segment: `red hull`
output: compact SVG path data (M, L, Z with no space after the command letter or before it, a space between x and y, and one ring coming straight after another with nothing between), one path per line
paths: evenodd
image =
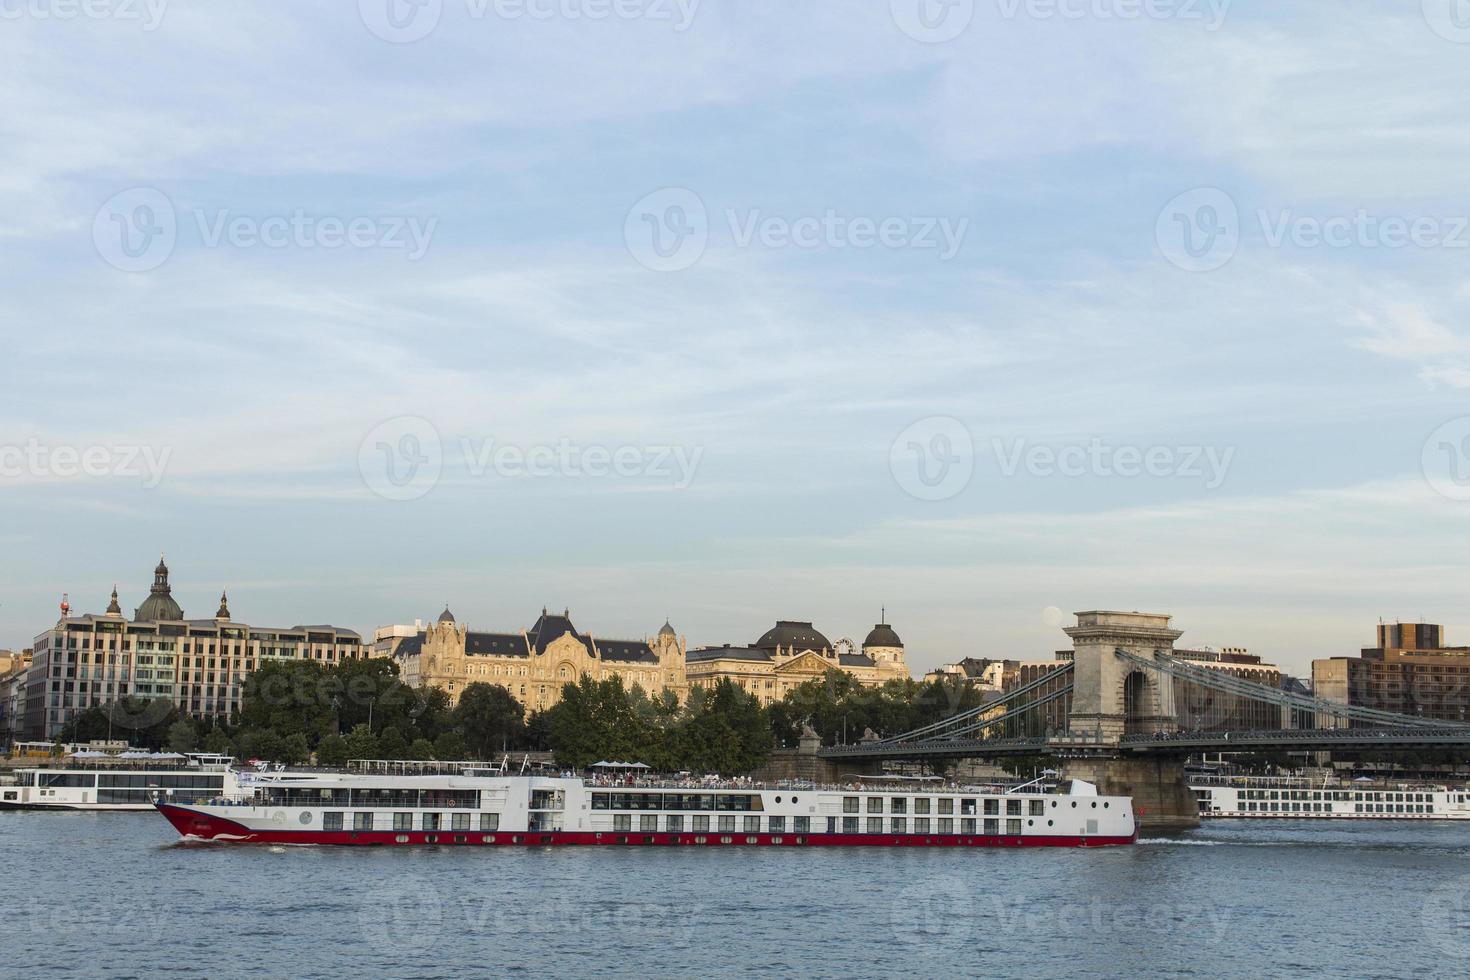
M238 823L170 804L157 804L159 810L184 837L233 843L408 846L413 845L483 846L611 845L616 846L774 846L801 847L824 846L943 847L1091 847L1133 844L1137 837L1079 836L984 836L980 835L732 833L674 833L539 831L510 832L450 831L330 831L252 830Z

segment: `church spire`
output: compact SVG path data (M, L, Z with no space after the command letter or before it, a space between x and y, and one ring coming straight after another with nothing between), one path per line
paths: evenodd
M216 620L230 620L230 614L227 603L227 593L222 590L220 601L220 605L216 615Z
M122 612L120 607L118 593L115 583L112 589L110 603L105 613L110 616L121 616Z

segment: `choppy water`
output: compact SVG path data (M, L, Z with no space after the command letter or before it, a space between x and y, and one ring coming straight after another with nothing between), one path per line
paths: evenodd
M1470 972L1470 825L1226 821L1174 838L1155 837L1128 848L985 851L852 849L282 848L180 844L165 821L151 814L0 813L0 861L7 897L0 972L16 977L376 977L777 974L807 976L975 975L1134 976L1464 975Z

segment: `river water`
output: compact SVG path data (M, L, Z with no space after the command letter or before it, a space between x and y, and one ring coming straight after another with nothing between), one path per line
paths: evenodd
M1137 846L1096 849L955 850L690 848L330 848L181 844L167 822L152 814L85 814L0 812L0 862L7 895L0 972L14 977L366 977L763 975L892 977L896 975L1197 976L1449 976L1470 974L1470 824L1218 821L1179 836L1145 838Z

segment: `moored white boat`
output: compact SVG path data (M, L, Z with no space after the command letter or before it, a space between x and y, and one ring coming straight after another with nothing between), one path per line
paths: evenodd
M186 803L239 792L241 774L232 768L230 757L199 752L187 754L132 752L114 756L97 753L16 770L14 784L0 787L0 809L118 811L150 811L157 799Z
M1201 818L1470 820L1470 790L1439 785L1338 783L1315 782L1296 777L1237 777L1192 778L1190 785L1198 800Z
M1092 785L1074 780L1065 792L971 787L932 788L886 783L823 787L806 784L758 785L743 781L679 780L598 781L575 776L501 775L496 770L468 767L459 772L432 775L290 772L264 773L233 797L189 804L160 801L157 808L186 839L233 842L370 845L551 845L1002 846L1095 846L1133 843L1137 827L1130 798L1098 796Z

